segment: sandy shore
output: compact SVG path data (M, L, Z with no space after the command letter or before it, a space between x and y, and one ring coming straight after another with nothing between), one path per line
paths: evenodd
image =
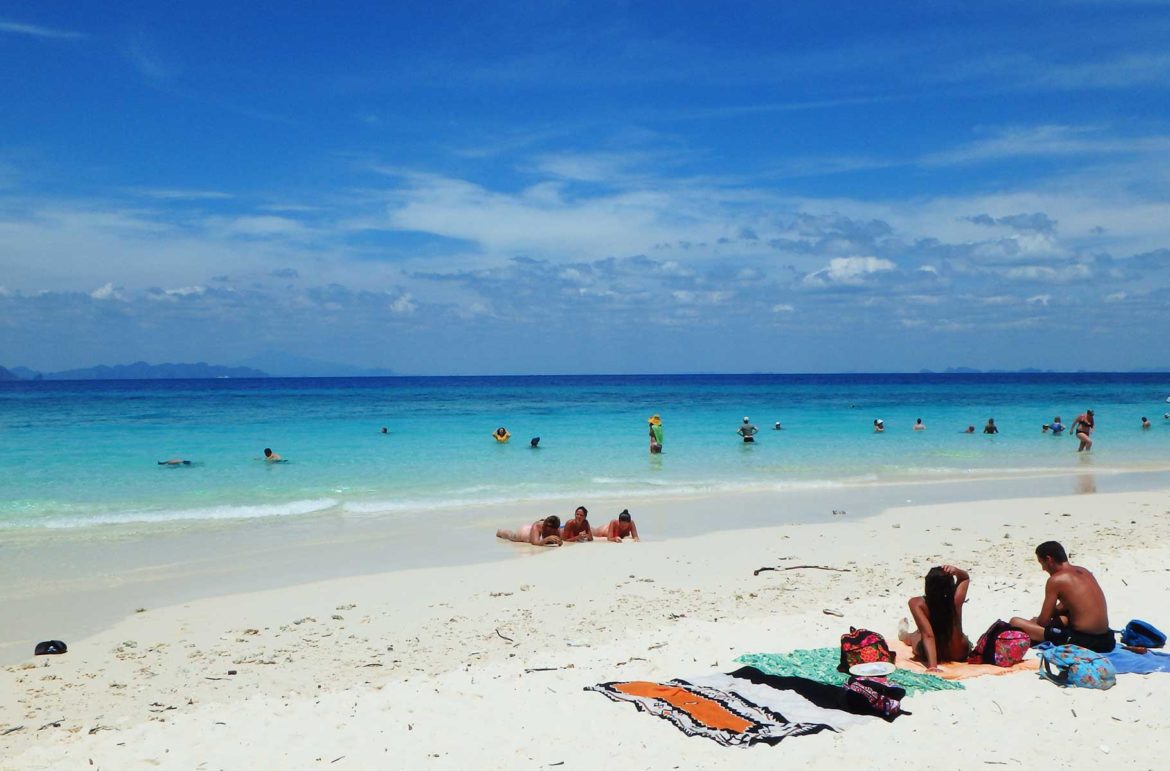
M864 767L986 768L988 763L1012 766L1153 768L1170 748L1170 675L1122 676L1109 692L1062 690L1029 674L967 680L967 691L929 693L908 698L909 717L852 730L790 739L773 748L733 749L686 737L669 724L581 689L606 679L668 679L735 669L738 654L832 645L850 625L871 627L892 637L927 568L946 560L969 568L973 581L965 619L973 637L995 618L1038 611L1045 577L1031 554L1036 543L1052 537L1064 542L1076 562L1094 570L1108 595L1114 627L1136 616L1170 628L1170 491L970 502L890 509L872 518L853 517L634 544L597 543L542 550L503 544L532 558L351 577L148 609L72 646L67 656L27 659L0 672L0 766L6 769L263 768L599 768L773 768L779 763L857 763ZM802 570L751 575L755 567L786 564L829 564L852 572ZM707 502L716 517L723 502Z

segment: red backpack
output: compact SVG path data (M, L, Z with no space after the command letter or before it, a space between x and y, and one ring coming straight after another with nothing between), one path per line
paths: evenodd
M896 654L891 651L884 638L878 633L865 629L850 628L850 632L841 636L840 649L840 662L837 669L841 672L848 673L851 666L864 663L883 662L894 663Z

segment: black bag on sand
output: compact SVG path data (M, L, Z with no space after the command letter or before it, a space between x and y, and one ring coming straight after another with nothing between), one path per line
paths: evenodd
M50 655L63 654L67 652L67 645L63 641L55 640L51 640L38 643L35 648L34 655Z

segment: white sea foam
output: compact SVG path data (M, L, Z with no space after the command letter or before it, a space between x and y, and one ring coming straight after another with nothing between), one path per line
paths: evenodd
M149 510L97 513L59 518L50 518L37 522L29 523L31 527L43 527L53 529L75 528L109 524L154 524L189 521L247 519L298 516L323 512L336 507L339 501L331 498L291 501L286 503L245 506L226 505L192 509L174 510Z

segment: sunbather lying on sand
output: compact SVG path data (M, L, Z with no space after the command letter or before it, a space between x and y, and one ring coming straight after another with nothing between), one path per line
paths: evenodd
M560 519L555 515L551 515L543 520L538 520L533 523L523 525L515 531L501 529L497 531L496 537L520 543L528 543L539 546L561 546L563 542L559 535Z
M594 540L592 530L587 518L587 509L583 505L575 509L574 518L567 522L561 532L563 540L581 542Z
M618 517L605 525L592 530L593 537L605 538L609 541L620 543L623 537L631 537L633 541L640 541L636 526L628 510L623 510Z
M1046 584L1044 601L1039 616L1031 619L1016 617L1009 622L1011 626L1026 632L1035 644L1046 640L1056 645L1073 644L1101 653L1110 653L1117 644L1109 626L1106 600L1100 586L1091 572L1084 568L1069 563L1065 550L1059 542L1049 541L1036 547L1037 560L1050 577Z

